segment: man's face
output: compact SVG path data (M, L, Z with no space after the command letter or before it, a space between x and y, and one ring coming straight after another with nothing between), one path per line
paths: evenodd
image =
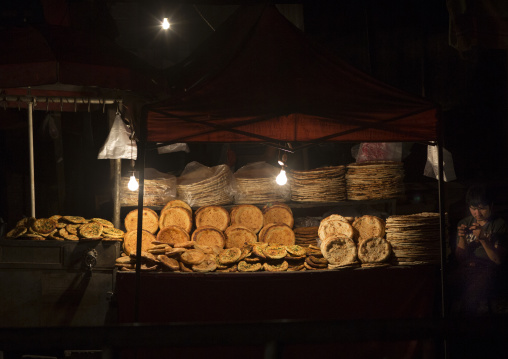
M485 205L481 204L483 205L474 206L470 206L469 209L472 216L478 221L484 221L488 219L490 217L491 213L491 208L489 205Z

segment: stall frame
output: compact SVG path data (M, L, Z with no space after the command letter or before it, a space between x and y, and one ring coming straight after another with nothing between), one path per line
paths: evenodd
M167 144L182 142L213 142L220 143L243 142L264 142L285 151L293 151L324 142L417 142L438 147L438 191L441 255L440 261L441 287L441 316L446 317L445 290L446 229L444 209L443 156L443 140L438 106L417 96L407 94L382 83L335 59L330 54L312 46L307 47L308 41L282 21L273 6L256 4L242 7L223 28L219 30L179 67L175 69L174 83L170 87L176 91L166 100L144 106L138 133L138 163L140 170L138 201L138 228L142 228L142 219L145 154L150 144L160 143ZM326 116L322 110L316 110L316 114L306 114L306 109L297 104L303 101L302 92L292 92L292 88L296 88L302 83L291 81L284 89L295 95L292 109L285 102L283 112L277 111L268 95L261 98L267 102L252 100L262 108L254 106L251 114L241 106L250 101L249 83L242 88L234 88L245 76L235 82L235 72L231 68L238 65L235 61L252 53L251 43L261 44L253 40L268 23L280 25L279 30L289 36L288 44L295 40L304 42L305 51L310 51L318 58L342 66L341 71L350 71L354 78L369 82L367 87L379 89L380 93L409 103L415 109L396 115L387 112L387 116L375 119L369 118L362 119L355 118L345 119L332 110ZM217 93L224 92L229 78L232 82L233 92L243 90L247 92L239 101L238 108L224 108L224 118L214 114L221 112L222 99L217 98L217 103L209 100L213 98L213 86L218 86ZM139 292L141 276L140 266L141 258L141 234L138 232L134 311L134 320L139 321ZM298 132L299 126L315 128L317 135L310 139L307 133ZM414 123L423 124L425 128L421 133L409 131ZM219 56L213 51L232 44L233 51L221 51ZM287 125L287 131L273 131L274 127ZM236 35L232 28L240 28L241 35ZM286 144L302 143L301 147ZM331 126L324 130L323 124ZM270 42L269 37L262 40ZM276 31L269 31L271 36Z

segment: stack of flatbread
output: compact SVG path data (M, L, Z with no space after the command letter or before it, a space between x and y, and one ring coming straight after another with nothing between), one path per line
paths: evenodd
M143 206L162 206L175 197L176 191L175 192L176 180L174 177L166 179L144 179L144 183ZM134 206L138 204L138 190L134 191L128 190L128 183L131 177L124 177L121 178L120 185L120 193L119 200L121 206Z
M386 238L392 247L394 258L394 263L402 265L427 264L436 264L440 263L440 220L439 213L433 213L426 212L422 213L409 215L394 215L387 218L386 223Z
M82 216L58 215L54 215L48 218L25 217L17 222L15 227L7 232L5 238L10 239L50 240L86 241L93 240L116 241L122 241L125 233L122 229L115 228L113 223L108 220L96 217L97 218L86 219Z
M403 184L404 176L403 162L381 161L376 162L370 162L352 163L347 166L346 182L347 200L362 200L383 199L398 198L403 194L404 190Z
M235 203L240 204L256 204L270 202L284 202L289 200L289 186L279 186L275 180L281 170L264 162L256 162L240 168L234 175L236 186Z
M288 175L291 191L291 200L297 202L325 202L346 201L346 181L345 177L346 171L346 166L330 166L304 171L291 170Z
M232 203L233 199L231 185L231 173L230 168L226 165L220 165L210 168L204 167L179 177L177 184L177 192L178 198L195 207L210 205L220 205Z
M302 227L294 228L295 238L295 244L306 247L309 245L315 245L317 244L318 232L318 228L320 227L315 226L313 227Z

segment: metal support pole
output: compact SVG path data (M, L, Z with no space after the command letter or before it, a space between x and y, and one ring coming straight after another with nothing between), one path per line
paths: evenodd
M445 274L446 252L447 254L446 243L446 230L445 213L444 194L443 161L443 150L442 145L439 140L437 146L438 152L438 184L439 202L440 224L440 232L441 254L441 274L442 310L442 317L445 318L447 313L446 312L446 299L445 282L446 278Z
M115 228L120 228L120 195L121 173L121 158L112 160L114 168L113 201L113 223L115 226Z
M29 157L29 162L30 170L29 168L30 178L30 188L31 210L31 217L36 217L35 208L35 192L34 159L34 155L33 132L33 103L31 100L28 104L28 123Z
M135 300L134 317L135 323L139 321L140 293L140 272L141 260L142 238L143 205L144 201L144 177L145 155L145 144L144 140L140 140L138 146L138 152L137 156L138 160L139 185L138 200L138 211L137 234L136 253L135 294Z

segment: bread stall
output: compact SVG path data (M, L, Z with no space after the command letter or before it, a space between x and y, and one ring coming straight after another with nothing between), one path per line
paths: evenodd
M137 241L129 240L131 252L119 259L130 265L118 273L116 290L120 323L231 322L269 320L317 320L419 318L436 315L442 264L444 213L416 213L410 217L399 217L394 212L377 228L373 217L347 219L337 212L318 223L298 227L278 219L276 225L253 220L274 207L296 222L292 212L306 213L324 198L334 198L335 203L354 203L397 199L393 185L366 184L378 197L368 197L365 187L351 186L350 193L338 194L348 187L344 178L320 195L321 182L311 193L305 181L314 176L330 179L357 173L371 165L381 167L370 171L379 175L393 163L352 164L346 168L304 168L292 171L282 165L289 175L293 198L275 203L259 194L270 185L236 181L236 196L230 202L190 203L191 196L175 197L184 204L169 203L154 214L143 206L143 172L140 176L139 201L134 229ZM320 143L351 142L415 142L439 145L438 110L433 103L382 83L346 64L310 41L272 6L253 5L242 7L191 56L174 69L171 88L175 91L167 100L146 106L139 130L139 165L143 168L143 153L158 143L263 143L290 154ZM385 343L369 347L390 351L412 351L416 343L408 342L398 346ZM365 228L383 230L360 241L354 221L366 222ZM156 232L138 231L147 216L154 216L150 222L164 223ZM234 227L235 217L242 211L248 214L250 226ZM212 226L199 224L201 216L213 209L217 212ZM165 222L171 212L191 230L186 230ZM243 186L245 196L239 197L238 187ZM154 304L154 298L164 298L160 305ZM235 238L240 238L244 246L235 245ZM210 196L221 189L212 186ZM355 344L357 356L364 357ZM366 248L376 248L373 254Z
M67 27L48 24L31 25L24 23L21 27L11 24L2 28L6 50L0 60L0 101L3 108L0 117L5 122L17 120L8 112L13 110L26 112L28 122L14 125L28 129L29 164L30 187L28 213L3 232L0 241L0 280L2 284L0 307L0 323L6 327L26 327L103 325L115 320L110 305L115 283L115 260L120 253L121 245L113 224L115 215L105 220L96 215L85 219L81 213L69 213L61 209L63 203L58 203L59 213L48 213L46 206L55 208L44 201L44 194L34 170L38 153L33 138L40 135L34 125L41 115L54 116L48 122L54 133L55 147L62 146L60 119L68 117L71 122L73 114L90 118L92 112L102 112L104 121L111 121L126 105L131 109L139 102L153 100L160 90L149 67L141 65L140 60L104 37L90 34ZM64 166L61 153L59 172L52 177L56 186L64 186L59 181ZM120 160L110 163L120 173ZM18 153L8 153L19 160ZM24 197L21 193L18 200L21 204ZM61 198L51 198L56 202Z

